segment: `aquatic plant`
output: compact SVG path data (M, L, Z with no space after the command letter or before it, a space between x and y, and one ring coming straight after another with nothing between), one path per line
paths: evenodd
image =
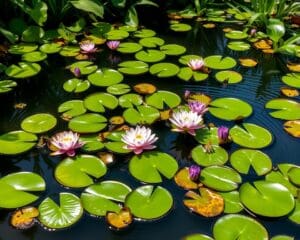
M188 104L190 111L197 113L198 115L202 115L208 111L207 105L201 102L197 101L190 101Z
M106 44L107 45L109 49L114 50L116 50L120 44L120 41L113 40L111 41L107 41Z
M204 61L201 59L191 59L187 64L191 69L196 71L197 70L201 70L204 65Z

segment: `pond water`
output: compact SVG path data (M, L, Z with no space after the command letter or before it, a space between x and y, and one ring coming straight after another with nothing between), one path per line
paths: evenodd
M242 99L252 105L254 112L246 121L257 124L270 130L274 136L273 144L262 150L272 158L273 166L285 162L298 164L299 160L299 152L300 140L288 135L282 128L283 121L272 118L264 108L265 102L280 96L280 88L283 84L280 79L286 70L285 65L287 61L283 56L277 57L254 50L243 52L234 52L226 47L226 40L221 25L215 29L205 29L196 22L193 30L187 33L159 32L158 36L163 38L168 43L176 43L186 46L188 54L195 54L203 56L215 55L230 56L236 59L243 57L254 57L260 62L256 68L245 68L237 65L234 69L243 75L243 82L232 85L223 85L214 80L214 73L210 75L209 79L200 83L186 83L175 77L163 79L159 79L148 74L136 77L125 76L124 82L132 86L139 82L148 82L156 85L159 90L170 90L183 97L184 91L201 92L210 96L214 99L221 97L234 97ZM149 222L135 222L130 228L119 232L113 231L108 228L104 218L96 218L84 213L84 217L74 225L66 229L54 231L46 231L39 224L26 231L12 229L9 223L9 211L0 210L0 239L7 240L64 240L69 239L80 240L89 239L121 240L179 239L186 235L193 233L202 233L212 236L212 226L218 218L205 218L189 212L182 202L185 191L177 186L173 180L164 179L161 185L170 191L174 199L174 205L171 211L164 217L158 220ZM0 109L0 132L2 133L18 129L22 120L26 117L39 112L48 112L59 118L57 107L65 101L72 99L79 99L97 90L93 87L86 92L81 94L66 93L62 87L63 83L73 75L65 67L74 59L66 59L55 54L42 63L43 72L32 78L18 81L19 85L17 89L8 94L0 95L1 104ZM56 165L61 161L61 157L55 157L49 156L49 150L45 148L37 148L25 154L14 157L8 156L0 156L0 175L3 176L9 173L23 170L36 172L43 176L47 185L47 190L41 194L36 206L46 197L63 191L72 192L79 196L83 189L67 189L59 184L53 176L53 171ZM190 165L188 155L190 151L197 143L188 141L183 135L170 132L164 123L157 123L152 127L159 137L158 148L175 156L181 166ZM273 219L263 218L257 218L268 230L270 236L285 234L300 239L300 228L285 217ZM134 179L128 172L128 157L119 154L117 163L111 167L105 176L100 180L120 180L133 188L140 186L140 182ZM109 62L111 51L105 50L97 54L96 63L100 66L116 67L116 64ZM232 127L235 122L226 122L207 114L205 118L206 123L213 122L216 126L223 125ZM61 120L56 128L49 135L67 128L67 124ZM14 103L25 103L28 105L23 109L14 109ZM132 58L116 53L112 53L123 60ZM228 152L232 152L239 147L235 144L231 144ZM254 173L245 177L251 180L259 179Z

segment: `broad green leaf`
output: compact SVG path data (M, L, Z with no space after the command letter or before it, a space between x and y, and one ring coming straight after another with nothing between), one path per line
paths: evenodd
M170 29L176 32L186 32L191 30L192 28L189 24L181 23L175 23L170 25Z
M146 104L148 104L148 105L156 108L161 110L166 108L174 108L178 106L181 102L181 98L176 94L172 92L160 90L146 97Z
M126 38L130 35L129 34L127 31L121 30L112 30L108 32L105 35L108 40L121 40Z
M252 46L248 43L241 41L232 41L228 43L227 47L232 50L237 51L246 51L250 49L251 47Z
M146 38L142 38L139 42L139 44L143 46L144 47L151 48L155 48L163 45L165 41L161 38L157 37L150 37Z
M155 108L148 106L137 106L135 110L135 108L130 108L126 109L123 113L123 117L125 118L126 122L130 123L131 125L142 124L151 124L157 120L160 116L160 115L159 111Z
M129 85L125 84L121 84L123 83L119 84L115 84L108 87L107 87L106 91L111 94L116 95L122 95L127 93L131 91L131 89Z
M172 63L162 62L164 63L157 63L151 66L150 68L150 72L152 75L156 75L158 77L162 77L160 78L167 77L171 77L176 75L179 71L180 70L178 66Z
M241 202L240 203L239 192L237 191L233 191L229 192L220 192L220 194L223 198L225 202L224 214L225 213L237 213L241 212L244 208Z
M107 124L107 119L103 116L99 114L93 113L88 113L81 115L74 118L70 121L68 125L70 129L76 132L83 133L93 133L98 132L105 128Z
M35 52L26 53L22 55L22 61L29 62L37 62L45 60L47 58L47 54L39 51L33 51Z
M123 75L119 72L113 69L109 69L105 68L103 69L99 69L94 73L90 74L88 77L88 79L91 83L92 84L99 87L107 87L122 82L123 78Z
M162 61L164 58L165 60L165 54L159 50L149 49L147 50L140 51L135 54L135 58L140 61L146 62L148 63L152 63Z
M22 34L22 40L25 42L38 42L43 38L44 34L45 34L43 29L41 27L35 26L29 26Z
M104 12L104 8L101 2L97 3L95 1L89 0L77 0L75 1L70 1L73 6L78 9L86 12L90 12L97 16L101 18L103 18Z
M73 78L68 80L63 84L63 89L68 92L71 92L78 93L86 91L90 86L90 82L87 80L81 80L77 78Z
M192 149L191 155L192 153L192 158L195 162L201 166L208 166L219 165L223 165L227 162L228 158L228 154L226 150L221 147L217 145L212 145L213 150L211 151L213 152L207 152L205 148L201 145L199 145Z
M143 103L143 99L140 95L132 93L130 93L128 94L122 95L119 99L119 105L123 108L133 108L134 106L138 106L142 104Z
M249 35L245 32L237 30L233 30L227 33L225 33L225 36L230 39L238 40L247 38L248 36Z
M152 37L156 35L155 31L154 31L150 29L142 29L140 30L139 30L134 33L134 37L141 38L145 38Z
M21 128L25 131L38 134L46 132L52 129L56 126L57 122L57 120L53 115L46 113L39 113L30 116L24 119L21 123Z
M132 75L136 75L143 74L147 72L148 72L149 68L148 69L148 64L141 61L126 61L121 63L117 66L119 67L118 70L122 73Z
M236 62L233 58L229 57L224 57L220 55L213 55L208 57L207 57L204 59L205 65L206 66L210 68L220 70L229 69L235 67L236 63Z
M167 55L173 56L177 56L185 53L186 52L186 48L183 46L175 44L167 44L162 46L161 45L160 50L163 52Z
M41 69L41 67L39 64L35 63L19 62L18 65L13 64L8 67L5 71L6 75L13 78L27 78L35 75L39 73Z
M60 106L59 104L58 111L59 113L63 113L63 115L62 116L68 119L69 118L70 118L84 114L87 111L86 108L85 108L82 100L72 100L64 102Z
M9 53L14 54L22 55L23 54L35 51L38 47L38 45L30 43L21 43L19 44L13 45L8 49Z
M118 52L125 53L135 53L139 51L143 48L140 44L132 42L123 42L122 44L121 42L117 49Z
M280 99L274 99L267 102L265 106L268 109L275 110L271 112L270 113L270 114L272 117L281 119L286 120L296 120L300 119L300 104L299 102L288 99L282 99L278 98Z
M300 73L290 73L286 74L286 75L282 77L282 81L289 86L297 88L300 88Z
M88 96L84 99L84 106L89 110L95 112L101 112L101 113L105 112L105 109L113 110L114 109L118 106L118 99L114 96L110 94L101 92L99 93L94 93Z
M14 89L13 88L17 86L17 83L15 81L9 80L1 80L0 83L0 93L5 93L10 91Z
M70 65L70 69L73 73L75 68L79 68L80 70L81 75L87 75L92 73L96 71L97 70L97 66L96 65L95 66L93 62L89 61L80 61L76 62Z

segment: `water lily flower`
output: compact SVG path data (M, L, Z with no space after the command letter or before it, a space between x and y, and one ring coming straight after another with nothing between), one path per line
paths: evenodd
M94 43L90 41L85 41L81 43L80 44L81 53L85 54L89 54L93 53L97 51L97 48L96 48Z
M201 59L191 59L187 64L192 70L196 71L202 69L204 65L204 61L201 57Z
M77 78L81 76L81 72L80 68L76 67L73 69L73 74L74 74L76 78L77 76Z
M250 31L250 36L252 37L256 35L257 31L255 28L252 28Z
M113 50L117 49L120 43L120 41L114 40L112 41L107 41L106 44L107 45L109 49Z
M194 136L196 135L195 129L196 130L203 127L204 127L203 122L202 116L197 114L196 112L182 110L173 113L171 118L169 119L174 126L174 129L173 127L172 131L181 132L186 132Z
M123 135L121 140L126 144L124 147L126 149L134 150L132 151L136 154L141 154L144 150L148 150L156 148L156 146L152 144L158 140L158 138L153 132L152 134L152 130L143 126L138 126L135 128L131 128L124 133L126 134Z
M189 178L193 181L194 181L198 180L201 170L200 166L196 165L193 165L188 168L189 172Z
M191 92L189 90L185 90L184 95L185 100L186 99L190 96Z
M222 144L227 143L229 140L229 130L228 128L224 126L220 126L219 128L218 126L218 135L219 143Z
M79 134L71 131L65 131L58 133L51 137L50 142L51 147L56 150L50 155L57 155L66 154L71 157L75 155L75 149L82 147L84 144L83 142L79 141Z
M203 115L206 111L207 113L208 109L206 105L206 104L203 103L198 101L190 101L188 104L189 107L191 111L197 113L199 115Z

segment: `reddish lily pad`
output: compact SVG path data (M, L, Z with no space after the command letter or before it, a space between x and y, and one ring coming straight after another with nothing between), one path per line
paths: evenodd
M179 186L185 189L196 189L198 188L198 184L196 182L192 181L189 175L189 168L187 167L180 169L176 174L174 178L174 180L178 186Z

